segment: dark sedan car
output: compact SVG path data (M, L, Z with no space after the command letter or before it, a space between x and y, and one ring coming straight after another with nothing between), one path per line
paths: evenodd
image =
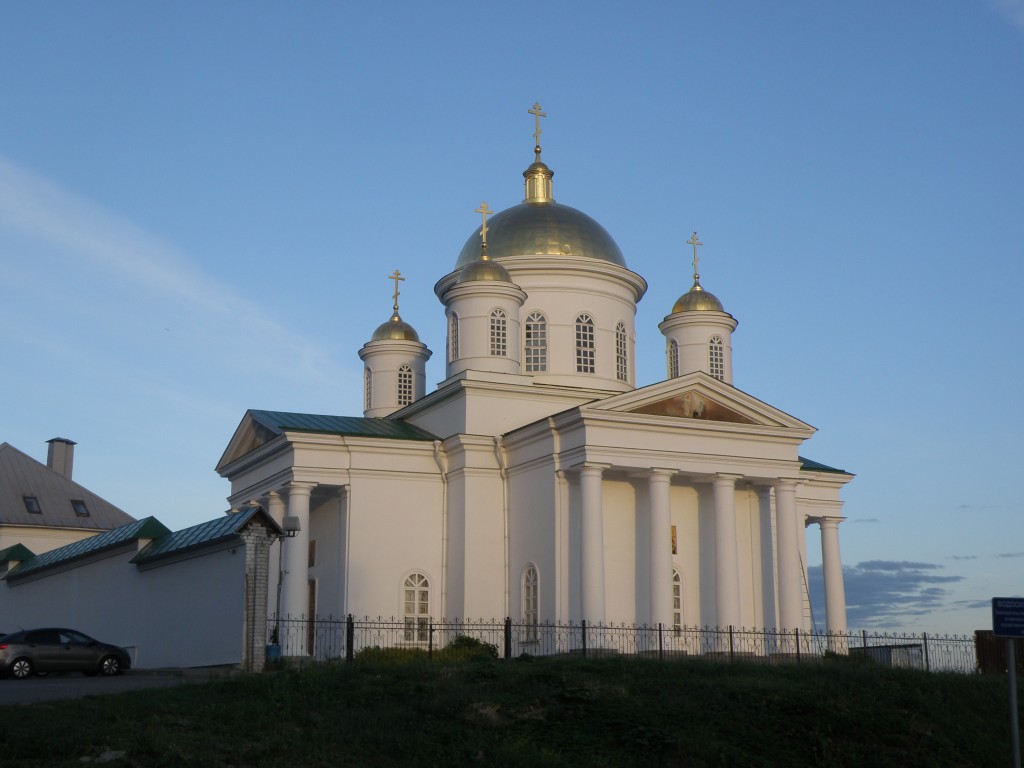
M123 648L98 641L78 631L61 628L44 628L20 631L0 637L0 675L22 679L38 673L80 671L87 675L115 675L130 668L130 657Z

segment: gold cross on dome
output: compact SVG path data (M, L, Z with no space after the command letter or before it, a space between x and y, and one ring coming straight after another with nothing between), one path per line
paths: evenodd
M475 212L482 214L482 228L480 232L482 240L482 245L486 248L487 233L488 229L487 224L487 216L491 215L495 212L489 209L488 205L485 200Z
M535 131L533 135L535 139L536 149L539 150L540 146L540 136L542 132L540 125L540 117L547 117L546 113L541 111L541 106L539 103L535 103L528 113L535 115Z
M399 282L407 279L401 276L399 270L396 269L393 274L388 276L388 280L393 280L395 284L394 295L393 293L394 310L398 311L398 298L400 294L399 287Z
M693 246L693 260L694 278L698 279L698 261L699 261L697 248L704 244L698 240L697 231L693 231L691 238L685 242Z

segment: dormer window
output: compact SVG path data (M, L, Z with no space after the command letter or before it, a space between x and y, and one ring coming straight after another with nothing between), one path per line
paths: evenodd
M72 507L76 515L80 517L89 517L90 513L84 501L80 500L71 500Z
M33 496L23 496L23 500L27 511L32 514L42 514L41 507L37 497Z

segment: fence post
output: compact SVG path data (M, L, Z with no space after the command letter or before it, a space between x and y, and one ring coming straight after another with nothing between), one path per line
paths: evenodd
M734 644L733 629L733 625L730 624L728 628L729 640L729 656L730 662L734 660Z
M795 634L796 658L797 663L800 663L801 659L800 650L800 637L799 630L798 628L794 630Z
M433 644L433 625L432 618L428 618L428 660L432 660Z
M511 660L511 648L512 644L511 639L511 617L506 617L504 624L504 656L506 660Z
M582 650L582 655L585 657L587 653L586 620L585 619L581 621L581 628Z
M663 625L660 621L658 627L658 645L659 655L658 653L659 660L663 659Z
M928 647L928 642L927 633L925 632L921 634L923 634L923 644L924 656L925 670L930 672L930 665Z
M866 650L868 646L867 643L867 635L866 630L862 630L862 645L864 649L865 658L867 658L867 654Z
M346 661L353 661L354 657L354 622L352 614L348 614L346 621Z

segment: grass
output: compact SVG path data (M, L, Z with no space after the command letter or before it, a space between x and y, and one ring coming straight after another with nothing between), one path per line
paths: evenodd
M81 765L80 759L113 750L126 752L113 766L539 766L957 766L993 766L1011 762L1005 678L914 672L840 661L815 665L769 666L689 660L665 661L622 659L500 661L482 657L460 663L367 661L251 675L154 691L142 691L57 703L0 709L0 761L5 767Z

